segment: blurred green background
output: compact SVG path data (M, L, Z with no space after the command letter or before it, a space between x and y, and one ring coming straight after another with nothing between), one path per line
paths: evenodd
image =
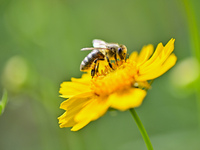
M196 0L191 0L189 4L181 0L168 0L164 1L154 0L150 1L146 0L103 0L99 1L93 0L28 0L0 0L0 98L3 94L3 89L7 89L8 95L8 103L3 113L0 117L0 150L100 150L145 150L146 146L138 129L129 111L124 112L114 111L109 112L101 118L91 123L78 132L71 132L69 128L59 129L57 117L61 115L64 111L59 109L59 105L65 99L60 98L58 93L60 85L63 81L70 80L71 77L80 77L82 73L78 70L82 60L89 52L80 52L80 48L92 46L92 40L96 38L104 40L108 42L115 42L126 45L129 53L136 50L139 52L143 45L152 44L156 47L159 42L163 42L164 46L172 37L176 39L174 52L178 58L177 65L161 77L155 80L152 89L148 91L148 94L141 107L137 108L136 110L148 133L155 150L200 150L200 138L199 134L200 124L200 107L199 84L198 80L199 72L199 65L195 59L200 49L196 49L194 41L198 41L199 32L197 27L200 25L200 1ZM191 23L195 19L195 24Z

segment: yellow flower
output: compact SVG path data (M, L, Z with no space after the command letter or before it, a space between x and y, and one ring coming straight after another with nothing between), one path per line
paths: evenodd
M174 49L174 39L172 39L164 46L160 42L153 54L153 45L148 45L143 47L139 55L137 52L133 52L128 59L124 62L120 61L117 66L112 62L113 70L107 64L100 70L97 76L92 79L89 73L83 74L80 79L72 78L70 82L62 82L60 90L61 97L69 99L61 103L60 108L65 110L64 114L63 114L58 118L59 120L60 127L72 127L71 131L76 131L82 128L92 121L97 119L106 113L109 107L123 111L132 108L140 106L147 93L145 90L151 88L147 81L157 78L163 74L176 64L177 57L172 53Z

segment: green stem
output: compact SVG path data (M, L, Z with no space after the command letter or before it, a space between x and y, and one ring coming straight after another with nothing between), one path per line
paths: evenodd
M136 112L134 108L131 108L130 111L139 129L141 133L146 145L148 149L149 150L153 150L153 148L147 133L141 121Z

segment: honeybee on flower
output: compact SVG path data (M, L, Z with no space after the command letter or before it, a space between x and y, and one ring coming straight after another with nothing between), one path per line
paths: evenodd
M94 39L93 42L93 47L85 48L80 49L83 51L86 50L92 50L92 52L87 55L81 63L80 67L80 71L88 71L88 69L91 69L91 76L94 77L98 72L99 65L99 61L107 60L109 67L113 69L113 67L110 61L111 58L114 58L116 65L118 61L118 57L121 60L125 60L127 52L127 49L125 45L120 45L116 43L106 43L106 42L102 40Z
M119 49L122 48L119 44L114 44L115 49L115 53L110 56L114 57L115 63L108 61L111 57L107 55L110 51L109 46L113 44L110 44L103 41L93 42L94 48L90 48L93 50L82 62L81 67L87 65L89 72L91 68L91 73L90 72L83 74L81 78L71 78L71 81L64 82L61 84L60 93L62 98L66 98L68 99L61 103L60 108L66 111L58 118L59 120L60 127L72 127L71 131L76 131L84 127L90 122L95 120L104 115L109 108L117 109L123 111L140 106L145 97L147 93L146 89L150 88L149 80L152 80L162 75L172 67L175 65L177 58L173 53L174 47L174 41L173 37L164 47L162 43L159 43L154 53L153 54L154 49L152 45L144 46L139 55L137 52L133 52L127 60L125 61L125 53L122 58L120 56ZM98 66L99 62L101 66L101 59L107 60L107 64L105 64L99 70ZM91 55L96 55L95 48L98 48L96 53L101 53L102 56L100 60L98 56L94 57ZM124 46L123 52L126 53L127 51L126 47ZM118 58L123 61L118 61L117 57ZM87 61L90 57L91 59ZM94 61L97 59L97 62Z

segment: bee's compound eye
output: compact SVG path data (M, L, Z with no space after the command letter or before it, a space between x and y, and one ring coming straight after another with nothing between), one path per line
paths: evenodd
M121 53L122 52L122 48L120 46L118 49L118 53Z

